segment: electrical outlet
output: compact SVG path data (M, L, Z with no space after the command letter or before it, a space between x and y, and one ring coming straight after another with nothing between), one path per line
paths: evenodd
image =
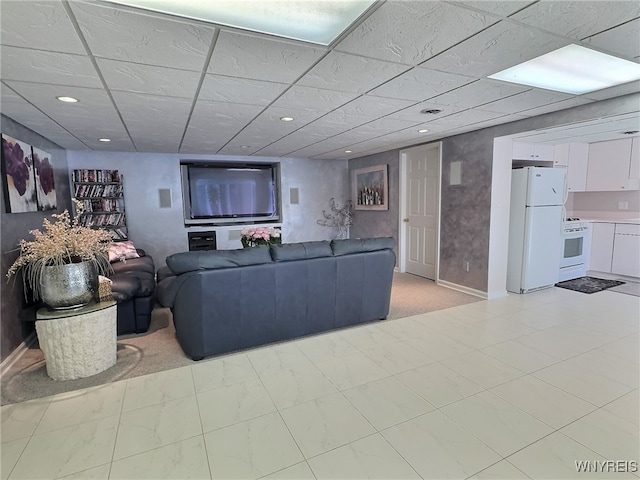
M469 261L463 261L463 268L465 272L469 272L470 270L470 266Z
M618 209L621 210L628 210L629 207L628 202L618 202Z

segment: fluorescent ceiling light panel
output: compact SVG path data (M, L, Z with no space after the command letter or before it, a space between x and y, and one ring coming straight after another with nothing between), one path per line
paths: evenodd
M261 33L323 45L328 45L374 4L376 0L189 0L112 0L104 3L114 3L141 9L163 13Z
M572 44L489 76L489 78L577 95L583 94L626 83L640 79L640 65L636 63Z

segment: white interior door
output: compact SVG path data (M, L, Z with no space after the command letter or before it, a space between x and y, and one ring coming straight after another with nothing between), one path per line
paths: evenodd
M405 248L404 256L405 260L404 271L434 280L436 277L438 250L440 155L440 144L434 144L403 150L406 178L404 196L405 213L402 225L405 240L404 244Z

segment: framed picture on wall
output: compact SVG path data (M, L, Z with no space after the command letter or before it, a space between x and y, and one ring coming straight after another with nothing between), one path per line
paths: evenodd
M352 170L352 180L353 204L355 210L388 210L388 167L386 164L375 166Z
M34 169L36 190L37 195L38 209L42 211L57 209L57 204L56 193L54 179L54 172L50 154L49 153L34 147L32 147Z
M31 146L6 134L2 134L2 179L4 183L5 207L8 213L16 213L33 212L38 211L37 197L34 172L32 151Z

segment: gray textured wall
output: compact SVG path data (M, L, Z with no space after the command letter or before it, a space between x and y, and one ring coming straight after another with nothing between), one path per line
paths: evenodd
M57 204L57 211L18 213L10 214L6 212L4 201L4 181L0 182L2 190L0 197L1 223L1 249L2 253L1 264L0 292L1 304L0 327L0 353L2 362L34 329L35 314L34 309L25 305L21 279L16 277L17 281L11 280L7 283L6 274L10 266L18 256L17 248L20 240L33 238L27 233L34 229L40 229L44 218L50 218L52 213L60 213L66 208L70 208L70 199L66 151L32 131L4 116L0 115L1 132L51 153L54 170Z
M350 238L382 237L386 236L395 238L396 244L396 252L397 254L399 207L399 149L389 151L355 159L349 160L349 183L351 179L352 170L379 165L388 165L389 199L389 209L385 211L354 210L353 225L350 229ZM353 199L353 192L350 184L350 199Z
M179 164L180 160L277 161L281 162L281 174L283 221L283 239L288 242L329 239L336 235L333 230L316 224L322 215L322 210L328 208L330 198L335 197L337 201L344 202L348 195L347 174L347 162L343 160L314 160L290 158L268 158L170 154L93 152L67 151L69 170L80 168L103 168L118 169L124 177L125 199L129 236L136 246L145 250L154 258L157 267L164 265L167 255L188 250L187 231L216 230L218 249L241 248L239 233L243 226L225 227L196 227L186 228L183 221L182 198ZM171 189L172 208L160 208L158 191L161 187ZM299 205L289 204L289 191L291 187L299 189Z
M492 169L493 137L489 140L483 130L458 137L446 139L442 142L441 222L440 233L440 255L439 278L480 291L486 291L488 278L489 224L490 216ZM451 162L463 159L461 185L449 185L449 174ZM469 273L463 270L463 261L470 261Z

